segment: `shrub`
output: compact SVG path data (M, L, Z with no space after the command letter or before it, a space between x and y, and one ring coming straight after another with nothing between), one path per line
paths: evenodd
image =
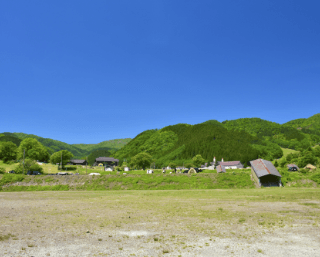
M5 174L6 172L5 168L1 167L0 168L0 174Z
M15 173L20 174L26 174L29 170L32 171L37 171L42 173L43 171L42 167L36 163L36 161L30 159L26 159L23 166L23 161L20 161L19 165L14 169Z

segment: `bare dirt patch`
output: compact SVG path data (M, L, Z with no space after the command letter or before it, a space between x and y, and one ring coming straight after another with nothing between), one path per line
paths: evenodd
M320 215L320 189L287 189L218 190L141 191L54 192L20 192L0 193L0 252L7 256L171 256L255 256L259 255L272 256L316 256L320 251L320 237L319 233Z

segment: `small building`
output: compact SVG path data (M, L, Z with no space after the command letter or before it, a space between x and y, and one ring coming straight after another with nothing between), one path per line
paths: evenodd
M95 166L96 166L100 164L100 163L104 165L102 166L109 167L114 166L118 166L119 162L119 160L112 157L99 157L95 159L94 167Z
M225 167L225 169L242 169L244 168L243 164L239 161L229 161L225 162L221 161L222 162L218 162L218 165L221 165Z
M306 169L313 170L317 168L313 165L311 164L310 164L307 165L303 168Z
M71 165L86 165L87 163L87 161L86 160L78 159L73 159L71 160L66 164Z
M252 178L260 188L262 186L266 187L277 186L281 186L281 177L282 177L279 172L271 162L266 160L261 159L257 159L257 160L250 161L251 167L251 174Z
M224 166L220 165L219 165L215 168L217 169L217 173L226 173L226 170Z
M295 164L288 164L287 166L289 171L298 171L299 169L299 167Z

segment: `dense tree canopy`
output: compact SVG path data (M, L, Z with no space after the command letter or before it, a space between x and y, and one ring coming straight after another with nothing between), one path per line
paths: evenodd
M26 138L21 142L19 147L18 150L18 159L23 159L24 149L25 151L25 158L41 161L48 161L50 157L48 152L46 148L39 142L34 138Z
M5 163L12 160L16 160L18 149L16 145L12 142L8 141L9 142L0 142L0 159Z
M145 152L142 152L134 156L131 160L131 166L140 168L144 169L149 166L152 162L152 156L149 154Z
M62 150L60 151L55 153L51 155L50 160L50 161L52 164L61 163L61 158L62 160L62 167L63 167L69 162L72 157L73 159L73 154L70 152L66 150Z

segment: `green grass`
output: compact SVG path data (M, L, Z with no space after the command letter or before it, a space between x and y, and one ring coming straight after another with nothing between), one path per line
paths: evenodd
M299 151L293 150L293 149L281 148L283 152L283 157L281 158L284 158L288 155L292 153L299 153Z

